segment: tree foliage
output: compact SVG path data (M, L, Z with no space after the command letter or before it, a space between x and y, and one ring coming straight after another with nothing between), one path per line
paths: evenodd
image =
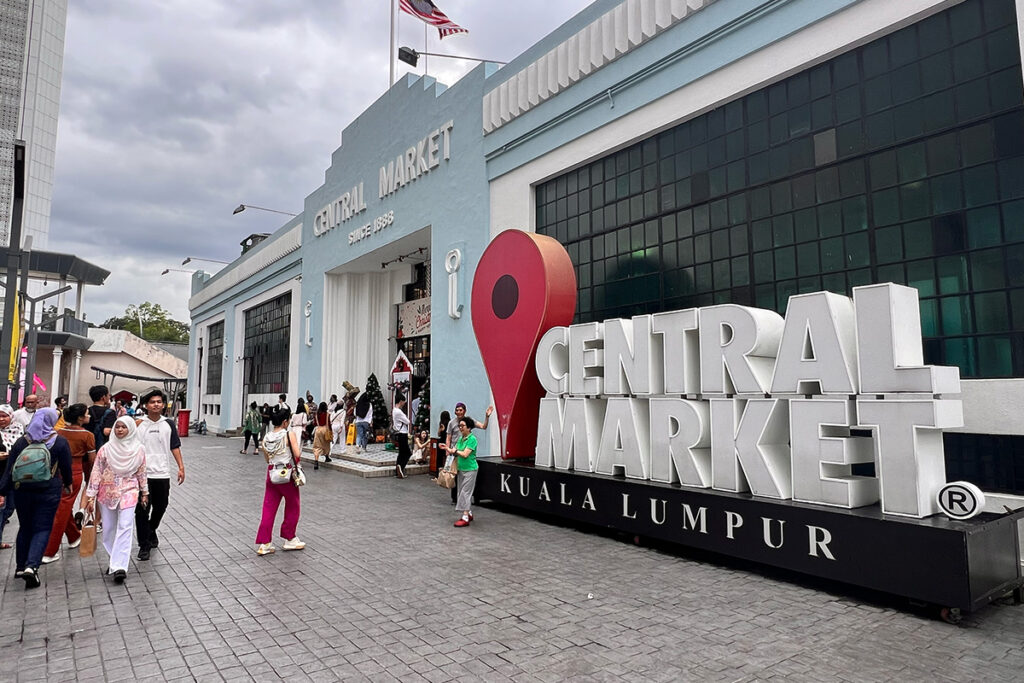
M139 305L129 305L123 316L109 318L100 325L105 328L127 330L147 341L156 342L165 342L188 343L190 329L188 324L171 318L170 313L159 305L147 301Z
M370 399L373 410L373 427L374 431L387 428L390 423L390 412L388 409L377 378L375 374L371 374L367 380L366 385L366 391Z

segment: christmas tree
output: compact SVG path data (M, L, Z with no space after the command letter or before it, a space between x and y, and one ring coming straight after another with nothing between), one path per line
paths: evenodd
M431 433L430 412L430 381L429 376L425 381L418 395L419 400L418 407L418 411L414 419L414 429L416 433L426 430L429 435Z
M390 422L390 412L387 407L377 379L375 374L371 374L367 380L365 390L369 397L371 402L373 414L373 423L372 427L375 433L379 429L387 429Z

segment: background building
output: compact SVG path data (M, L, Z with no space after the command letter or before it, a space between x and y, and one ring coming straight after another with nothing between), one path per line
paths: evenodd
M13 142L19 138L27 143L26 184L22 237L32 236L34 249L47 249L63 63L67 0L0 0L0 150L0 245L8 246L13 194Z

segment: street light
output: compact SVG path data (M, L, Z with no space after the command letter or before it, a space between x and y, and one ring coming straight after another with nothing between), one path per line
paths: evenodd
M419 56L422 55L474 61L481 62L489 62L506 66L507 62L464 56L437 53L422 51L418 51L409 47L403 46L398 49L398 59L403 62L408 64L413 67L417 66Z
M165 275L172 271L177 272L183 272L191 274L194 274L196 271L177 268L165 268L161 273L161 275Z
M233 216L248 209L252 209L266 211L285 215L293 217L297 216L298 214L252 205L241 204L233 210Z
M203 261L222 264L229 264L229 262L221 260L212 259L200 257L189 257L185 258L180 265L185 265L189 264L193 260Z

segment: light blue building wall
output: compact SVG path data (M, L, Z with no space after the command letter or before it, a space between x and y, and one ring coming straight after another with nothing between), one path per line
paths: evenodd
M484 63L449 88L428 77L406 76L343 130L341 145L331 156L324 183L305 198L303 212L211 278L197 273L191 297L192 339L190 354L189 406L217 433L239 427L245 400L275 402L274 392L245 397L244 312L285 292L292 292L288 383L281 388L294 408L296 397L310 390L318 399L343 392L343 380L363 388L370 371L376 374L387 396L388 373L397 350L397 309L416 262L428 262L431 294L430 377L434 428L440 413L461 400L469 405L471 414L483 414L490 394L472 328L470 297L473 269L488 241L489 201L482 145L481 98L489 76L498 66ZM224 321L223 376L219 387L207 386L209 328ZM380 176L411 148L413 172L381 196ZM445 268L446 257L456 249L462 264L452 279ZM450 281L459 307L457 318L448 315Z
M374 370L382 384L395 352L393 311L385 329L364 317L365 311L352 297L371 298L380 288L399 288L409 279L409 263L429 259L431 278L431 394L435 417L461 400L483 412L489 393L471 324L469 275L487 242L488 208L486 172L483 162L480 100L488 73L496 71L496 65L480 65L449 89L428 77L406 76L346 128L322 186L305 198L302 240L302 299L311 303L311 329L324 331L313 345L301 345L299 355L299 384L302 392L309 386L318 396L340 391L343 378L363 388L368 370ZM430 167L431 139L437 146L435 167L411 180L384 197L380 197L380 171L414 146ZM316 236L318 212L361 184L365 209ZM456 320L447 314L449 278L444 265L446 253L455 248L461 251L462 263L457 288L463 314ZM351 244L352 231L383 217L391 224ZM409 258L382 269L381 264L404 256ZM344 274L345 284L332 282Z

